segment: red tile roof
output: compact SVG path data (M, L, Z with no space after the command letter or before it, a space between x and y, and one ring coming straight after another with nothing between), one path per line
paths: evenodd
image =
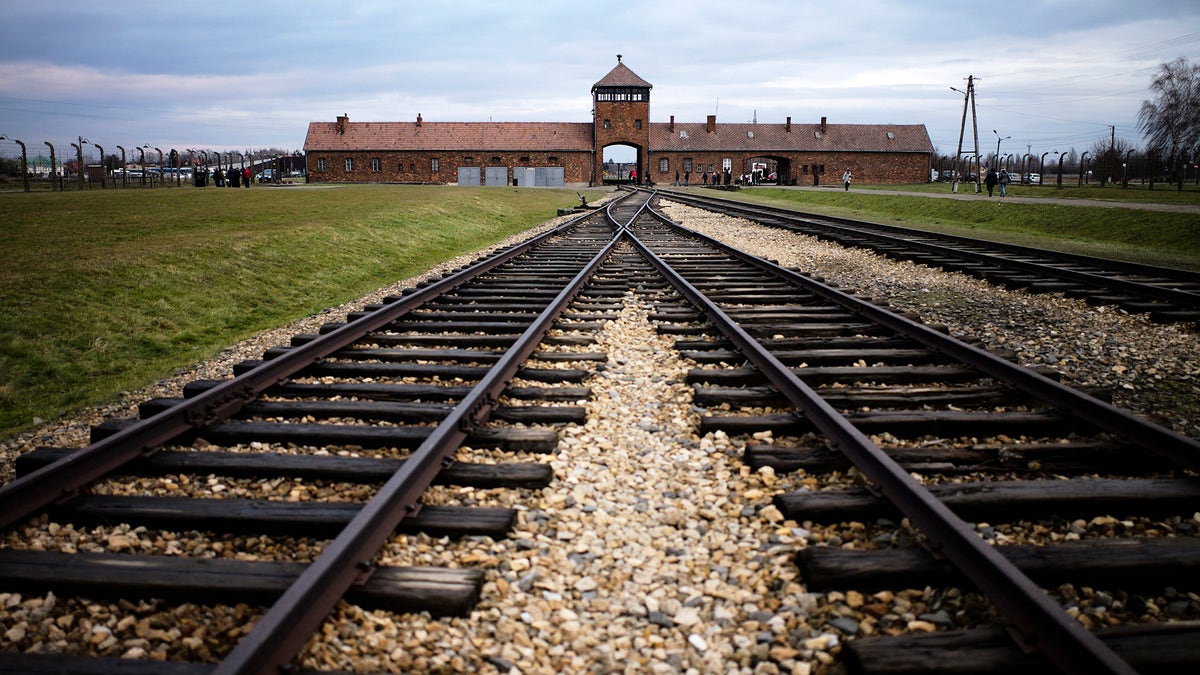
M824 132L820 132L821 124L792 124L789 132L784 124L754 124L750 123L716 124L714 132L708 133L706 123L678 123L672 124L654 123L650 130L650 145L653 151L681 152L692 151L749 151L878 152L933 152L933 147L925 125L877 124L827 124Z
M634 73L628 67L619 62L606 76L593 85L593 91L598 87L639 87L652 88L652 85Z
M304 146L305 151L480 151L591 152L594 148L592 123L498 122L347 122L344 133L338 134L336 122L311 122ZM932 152L933 148L925 125L880 124L829 124L822 133L819 124L793 124L789 133L785 124L717 124L710 134L705 123L652 123L650 127L650 151L675 152Z
M589 123L493 122L400 122L345 122L345 133L338 134L336 122L310 122L304 146L305 151L478 151L482 150L495 151L591 151L593 147L593 125Z

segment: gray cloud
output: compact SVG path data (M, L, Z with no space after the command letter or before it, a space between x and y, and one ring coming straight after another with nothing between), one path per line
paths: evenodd
M1086 149L1116 124L1119 135L1137 144L1136 113L1157 64L1182 56L1196 60L1200 38L1200 5L1190 1L1160 0L1152 13L1118 0L1063 2L1009 3L995 10L957 2L663 1L649 3L491 2L460 0L440 8L424 2L130 2L96 4L43 0L6 7L0 42L0 131L36 146L86 136L110 148L117 144L223 148L301 147L308 122L347 113L355 120L409 120L419 113L430 121L589 121L590 87L613 67L618 52L630 68L652 83L652 119L698 121L715 112L722 121L803 121L923 123L942 152L953 152L961 121L962 97L948 88L963 88L965 76L976 75L980 142L986 150L997 128L1016 149Z

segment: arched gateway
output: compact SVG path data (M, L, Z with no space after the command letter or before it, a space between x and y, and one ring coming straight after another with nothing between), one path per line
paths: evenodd
M824 173L839 176L848 167L860 183L911 183L928 181L933 150L926 128L919 124L828 124L825 117L813 124L793 124L790 116L783 124L756 123L718 124L715 115L697 123L650 122L650 84L624 65L620 54L616 66L592 87L592 122L425 122L420 114L414 122L351 122L348 115L338 116L335 122L310 122L305 142L309 182L431 183L468 185L567 186L597 185L602 181L604 148L621 144L635 148L638 182L670 183L686 174L692 186L729 171L732 181L752 171L765 157L778 185L819 184Z

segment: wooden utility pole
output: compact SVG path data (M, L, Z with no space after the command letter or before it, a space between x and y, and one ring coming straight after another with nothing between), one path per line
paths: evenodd
M1115 125L1110 125L1110 145L1109 170L1108 174L1110 182L1115 182L1115 167L1116 163L1115 144Z
M964 94L964 104L955 167L952 190L957 193L958 183L958 168L961 164L963 154L963 144L968 106L971 113L974 147L973 151L966 154L974 156L975 180L976 193L981 192L980 180L979 151L979 144L975 104L974 81L973 75L969 75L967 79L967 90L963 92L953 87L951 89Z

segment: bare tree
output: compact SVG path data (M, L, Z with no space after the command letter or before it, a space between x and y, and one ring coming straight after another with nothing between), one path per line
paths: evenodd
M1123 178L1122 164L1126 162L1126 158L1136 149L1132 143L1121 137L1116 137L1112 139L1099 139L1094 142L1089 152L1089 156L1095 159L1091 162L1094 175L1100 180L1102 185L1108 183L1115 183Z
M1161 65L1150 86L1150 90L1156 95L1155 100L1144 100L1138 113L1139 127L1147 139L1148 151L1167 158L1168 164L1174 169L1177 188L1183 190L1183 165L1189 156L1194 158L1200 150L1200 65L1192 65L1183 57Z

